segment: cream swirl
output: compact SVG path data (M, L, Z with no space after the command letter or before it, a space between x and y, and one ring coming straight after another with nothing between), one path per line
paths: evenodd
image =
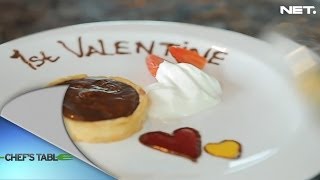
M160 65L156 75L157 83L152 84L147 87L147 92L152 101L149 113L149 117L158 119L171 118L177 118L194 114L209 108L217 104L221 101L221 96L222 92L220 84L218 81L192 65L184 63L175 64L165 61Z

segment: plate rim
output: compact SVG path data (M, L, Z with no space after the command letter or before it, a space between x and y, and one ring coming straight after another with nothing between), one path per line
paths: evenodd
M66 31L66 30L79 29L86 28L94 26L98 29L101 27L107 26L122 25L142 25L146 26L150 25L157 26L164 26L162 25L169 26L176 26L174 27L184 26L193 27L193 28L206 30L214 32L218 32L224 34L227 32L229 35L230 33L236 36L240 36L240 38L250 39L250 42L248 44L254 43L258 43L265 46L270 46L268 43L245 34L233 31L207 26L193 24L180 22L162 21L139 20L138 20L127 20L123 21L109 21L95 22L79 24L72 25L55 28L42 31L17 38L9 41L2 44L0 44L0 49L4 48L8 45L23 42L28 39L40 36L53 34Z

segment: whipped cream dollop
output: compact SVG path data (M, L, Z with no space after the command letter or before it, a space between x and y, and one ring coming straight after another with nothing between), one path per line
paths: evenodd
M175 64L165 61L160 65L155 78L156 78L158 82L150 85L146 88L148 94L151 99L151 106L149 112L149 117L158 119L171 118L179 118L185 116L191 115L209 108L219 103L221 99L222 90L219 82L194 66L186 63L181 63Z

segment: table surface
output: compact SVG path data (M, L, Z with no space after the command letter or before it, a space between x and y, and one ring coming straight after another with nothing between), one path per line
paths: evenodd
M25 35L49 29L70 25L91 22L121 20L153 20L170 21L190 23L220 28L235 31L252 36L257 37L261 32L267 28L291 29L287 33L291 38L300 43L309 46L320 55L320 11L314 15L281 15L279 12L280 5L313 5L320 8L320 0L271 0L267 1L259 0L226 0L222 1L214 0L177 0L173 1L155 0L93 0L89 1L83 0L70 0L66 1L60 0L0 0L0 44ZM311 180L320 180L320 174L319 176Z

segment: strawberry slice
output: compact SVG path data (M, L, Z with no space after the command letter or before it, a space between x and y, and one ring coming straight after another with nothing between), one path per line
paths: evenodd
M146 63L149 71L152 75L153 76L155 77L160 64L165 61L164 60L163 58L162 60L162 58L152 54L151 54L147 56L146 59Z
M207 62L207 61L204 57L200 56L197 52L181 48L172 46L170 48L169 46L169 51L174 58L175 58L178 63L188 63L193 65L202 70Z

